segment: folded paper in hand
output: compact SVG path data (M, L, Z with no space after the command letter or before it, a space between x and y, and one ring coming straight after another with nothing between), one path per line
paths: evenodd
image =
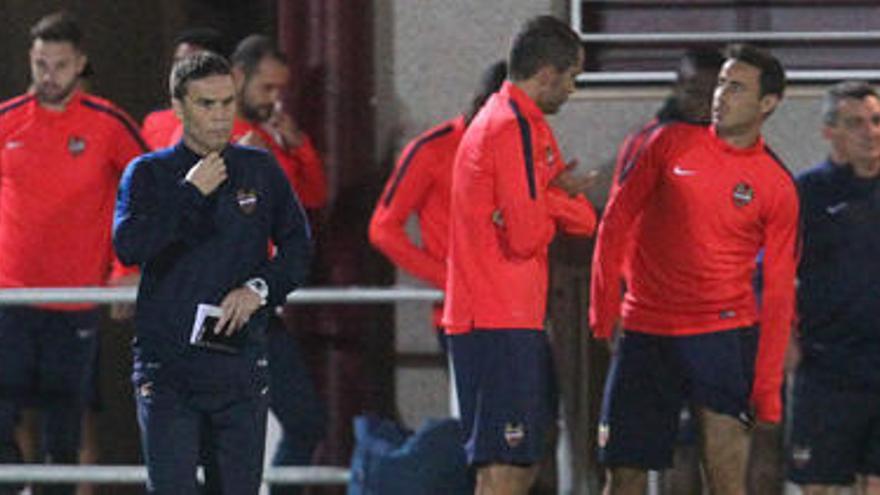
M231 335L226 335L222 333L215 333L215 327L223 313L222 309L218 306L207 304L198 304L190 338L190 344L224 352L233 353L239 353L244 344L245 336L244 329L239 329Z

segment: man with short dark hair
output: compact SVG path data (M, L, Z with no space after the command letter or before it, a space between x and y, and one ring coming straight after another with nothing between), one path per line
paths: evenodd
M537 465L551 450L558 404L550 348L544 327L548 282L548 247L558 229L581 237L593 234L596 218L591 204L573 188L569 191L557 185L574 183L544 114L555 114L575 89L574 79L581 69L584 53L578 38L565 23L546 15L529 20L514 37L508 60L509 79L482 107L464 133L453 164L448 258L443 322L447 336L469 463L477 468L476 494L526 494L536 478Z
M793 318L794 274L797 259L798 205L794 183L785 168L766 146L760 134L763 124L782 99L786 79L780 62L767 53L750 46L730 47L714 92L711 127L672 122L653 133L620 172L617 191L612 195L601 223L593 261L590 321L596 338L611 338L621 315L623 331L616 346L606 385L599 428L600 459L609 469L610 494L644 494L647 470L669 467L681 406L687 402L695 410L700 429L700 449L709 489L714 494L742 494L744 489L750 430L755 414L759 422L778 423L782 414L781 393L783 359ZM764 251L762 306L759 313L752 279L759 251ZM621 310L622 286L626 290Z
M798 176L804 232L803 253L798 272L799 343L802 357L797 367L792 398L791 433L788 457L788 476L807 495L850 493L849 488L859 479L857 493L880 494L880 374L880 341L877 297L880 280L880 164L880 96L872 86L863 81L848 81L833 86L826 92L822 107L822 134L829 142L831 149L828 159Z
M236 47L230 61L237 99L236 117L232 132L233 141L267 150L273 155L308 212L321 208L326 204L327 185L322 162L310 139L295 123L290 114L282 109L281 100L289 79L289 70L283 55L271 39L262 35L252 35L243 39ZM302 466L311 464L313 455L326 430L326 413L307 366L301 354L295 328L288 328L281 315L282 307L270 319L268 332L270 377L271 381L270 407L280 426L280 438L272 457L272 464L278 466ZM303 491L296 485L277 485L270 488L272 495L298 495Z
M30 59L32 83L30 92L0 104L0 288L104 286L112 276L122 277L129 272L114 262L110 240L113 201L119 178L127 162L146 149L132 120L111 102L85 93L80 87L81 77L89 62L83 46L83 33L75 19L66 13L55 13L42 18L31 29ZM20 454L12 437L17 415L23 406L38 405L43 411L43 434L40 461L75 464L80 443L80 426L84 404L91 390L90 376L97 347L98 312L94 304L44 304L37 306L7 306L0 310L0 463L20 462ZM49 486L48 493L72 493L72 486Z
M290 73L283 55L271 39L262 35L255 34L247 37L239 43L230 58L237 95L237 116L232 138L243 144L260 147L270 151L281 166L306 209L312 210L322 208L327 202L327 181L322 161L309 136L300 129L288 111L283 108L282 95L290 79Z
M143 274L137 301L133 375L150 493L180 495L197 493L196 470L203 441L212 461L206 464L206 477L216 481L223 495L256 494L260 487L268 401L268 377L265 333L270 311L304 280L311 252L307 221L295 195L272 157L263 151L229 144L235 110L235 91L229 65L221 56L204 51L180 61L173 69L170 80L173 107L183 123L183 139L174 147L141 156L128 167L121 182L114 225L114 244L121 260L140 265ZM271 257L267 248L271 241L276 250Z
M151 112L144 119L142 129L142 135L152 150L173 146L180 138L180 122L171 107ZM220 32L212 28L201 27L187 29L179 33L173 42L174 50L172 57L172 65L190 55L203 51L208 51L223 55L222 38Z

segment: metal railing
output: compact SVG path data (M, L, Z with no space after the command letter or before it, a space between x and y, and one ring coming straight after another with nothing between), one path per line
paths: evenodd
M287 304L324 304L328 303L347 304L368 304L419 301L433 302L442 300L444 294L439 290L408 287L391 287L385 288L352 286L354 287L328 287L302 288L288 295ZM80 288L28 288L0 289L0 305L34 304L45 303L97 303L101 304L135 302L137 288L131 287L82 287Z
M671 71L606 71L596 72L590 71L579 74L576 78L578 85L588 85L593 84L604 85L637 84L641 85L652 84L669 84L675 81L675 72ZM794 83L827 83L853 79L858 80L880 81L880 70L788 70L785 75L788 81Z
M588 33L581 30L583 23L582 0L570 0L570 24L583 43L595 45L644 45L754 43L766 42L773 43L848 43L880 41L880 30L843 31L789 31L785 32L759 31L740 32L736 31L708 32L637 32L615 33ZM649 84L661 84L674 82L675 78L674 71L593 71L580 73L577 78L578 85ZM826 83L854 79L859 80L880 81L880 70L836 69L834 70L787 70L787 79L793 83Z
M145 466L119 465L70 465L0 464L0 483L29 483L50 484L86 482L104 484L144 484L147 478ZM420 301L433 302L443 300L443 291L408 287L317 287L300 289L288 295L287 304L367 304ZM82 287L78 288L30 288L0 289L0 305L16 305L58 303L130 303L136 300L136 287ZM308 466L304 467L269 467L264 469L263 482L269 484L321 485L343 485L349 482L352 473L347 468L331 466Z
M880 40L880 31L800 31L780 32L760 31L738 32L670 32L638 33L578 33L582 42L594 44L645 44L720 43L787 42L808 42L812 43L831 42L845 42L876 41Z
M123 465L110 466L88 465L36 465L32 464L10 465L0 465L0 483L28 483L51 484L74 483L119 484L144 484L148 478L145 466ZM263 482L274 485L280 484L297 485L337 485L349 483L351 475L347 468L322 466L310 466L306 467L267 467L263 473ZM199 469L198 477L203 480L203 474Z

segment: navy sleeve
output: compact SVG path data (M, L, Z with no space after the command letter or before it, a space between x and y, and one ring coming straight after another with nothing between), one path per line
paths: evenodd
M113 243L120 260L127 265L143 263L155 257L175 242L193 244L206 237L214 228L208 209L209 199L201 194L196 187L185 181L176 182L169 180L166 185L153 168L154 164L147 159L138 158L129 165L124 173L119 187L113 225ZM168 188L168 192L161 189Z
M280 168L273 163L267 168L272 176L270 182L272 186L272 226L271 239L276 249L275 256L262 265L254 276L262 278L267 281L269 288L268 305L283 305L287 295L303 283L307 276L312 254L311 236L306 215L298 199Z

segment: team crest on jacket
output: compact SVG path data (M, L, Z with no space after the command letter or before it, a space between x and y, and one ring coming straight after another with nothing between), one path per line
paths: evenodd
M754 198L755 193L753 188L748 183L740 182L733 188L733 200L735 205L739 207L743 207L751 203Z
M238 205L242 212L248 215L252 214L256 210L258 199L256 191L252 189L239 189L236 193L236 198Z
M525 426L521 423L510 422L505 425L504 436L506 442L510 448L514 448L521 444L525 436Z
M77 136L70 136L67 145L69 153L73 156L77 156L81 154L85 151L86 147L86 142L84 138Z

